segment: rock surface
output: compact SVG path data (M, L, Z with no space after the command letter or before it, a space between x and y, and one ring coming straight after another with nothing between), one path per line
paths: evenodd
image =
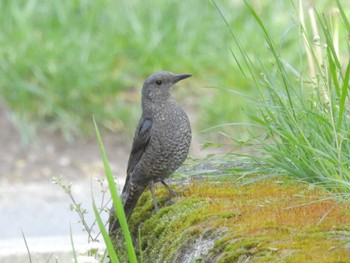
M336 200L333 196L322 189L303 183L281 178L269 179L243 185L237 177L233 176L213 176L206 178L192 179L183 184L177 186L175 190L181 191L182 195L169 201L165 189L157 188L157 196L163 206L157 214L153 212L150 194L146 192L142 196L131 218L130 225L138 248L141 243L144 262L200 262L347 262L350 254L349 244L350 224L350 205ZM140 234L142 240L137 240Z

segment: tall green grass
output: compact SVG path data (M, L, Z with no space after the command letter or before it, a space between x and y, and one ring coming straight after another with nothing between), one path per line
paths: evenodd
M73 134L91 133L90 115L94 114L101 122L101 127L115 131L124 131L133 126L139 115L139 90L145 77L157 70L165 69L177 72L188 72L194 74L190 86L176 91L182 99L189 98L188 102L198 114L198 123L200 128L205 128L223 123L244 119L243 102L239 97L228 96L225 91L218 89L203 89L203 87L222 87L249 92L250 88L246 80L238 74L231 73L228 69L236 66L230 54L229 35L211 1L196 0L192 1L169 1L155 0L148 2L137 0L106 1L102 0L57 1L17 0L15 1L0 1L0 91L1 101L15 113L24 132L30 131L29 126L61 130L68 137ZM227 1L219 1L229 24L234 27L236 32L244 36L240 38L242 44L247 47L257 34L251 29L253 22L241 1ZM264 17L269 17L269 24L274 30L273 35L278 36L282 26L288 22L288 16L284 12L291 4L287 1L278 1L270 2L256 0L252 2ZM256 45L255 51L264 50L264 46ZM288 51L286 56L293 57L292 53ZM288 42L288 46L293 46L294 42Z
M259 28L269 52L270 64L255 63L242 47L240 53L248 70L243 72L251 78L260 95L260 100L257 101L259 113L251 118L263 128L267 136L259 141L263 147L259 160L290 175L322 185L348 198L350 197L350 159L349 74L350 70L348 37L350 33L349 21L339 0L331 13L319 13L312 6L307 9L305 1L299 1L295 7L296 13L294 17L295 24L290 30L298 32L298 37L294 39L299 43L299 48L294 52L300 63L290 63L283 55L283 37L280 43L276 43L270 36L269 28L250 4L245 2L248 9ZM238 37L233 33L237 45L241 47Z

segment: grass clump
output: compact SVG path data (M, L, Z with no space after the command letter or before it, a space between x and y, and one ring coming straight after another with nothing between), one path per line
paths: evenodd
M247 73L252 78L261 98L256 102L260 113L252 118L266 133L266 138L259 140L263 147L262 156L259 160L292 176L321 184L346 198L350 198L350 146L349 133L350 127L349 108L349 81L350 67L348 43L347 39L350 33L349 21L340 2L329 14L319 14L312 6L308 6L309 20L309 26L305 21L304 1L299 1L296 8L298 16L294 17L295 23L291 30L298 31L300 35L294 40L300 43L299 49L294 52L299 61L296 66L284 59L283 52L285 35L277 46L271 38L267 27L253 8L246 2L247 6L261 31L270 55L270 64L253 63L249 56L241 49L244 65L249 69L242 73ZM236 40L236 44L241 47L237 37L232 33Z

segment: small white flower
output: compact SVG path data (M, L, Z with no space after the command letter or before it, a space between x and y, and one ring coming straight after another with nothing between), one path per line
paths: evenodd
M106 247L103 243L99 242L91 242L90 245L90 249L93 250L91 249L96 250L104 250Z
M77 258L77 262L80 263L98 263L98 262L94 257L90 256L78 256Z

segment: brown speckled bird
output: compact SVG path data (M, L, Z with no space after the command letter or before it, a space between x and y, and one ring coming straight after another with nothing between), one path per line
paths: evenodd
M126 181L122 193L125 214L128 220L139 198L145 189L149 186L153 199L155 210L157 211L158 207L154 192L154 183L160 182L168 189L170 194L174 193L170 188L163 180L170 176L176 170L177 170L187 157L191 141L191 128L189 120L186 114L182 108L171 96L171 90L174 84L191 76L191 74L176 74L166 71L162 71L149 76L144 83L142 91L142 115L135 132L132 148L128 163ZM112 234L120 227L118 221L115 217L114 207L112 207L110 215L109 226L109 233Z

